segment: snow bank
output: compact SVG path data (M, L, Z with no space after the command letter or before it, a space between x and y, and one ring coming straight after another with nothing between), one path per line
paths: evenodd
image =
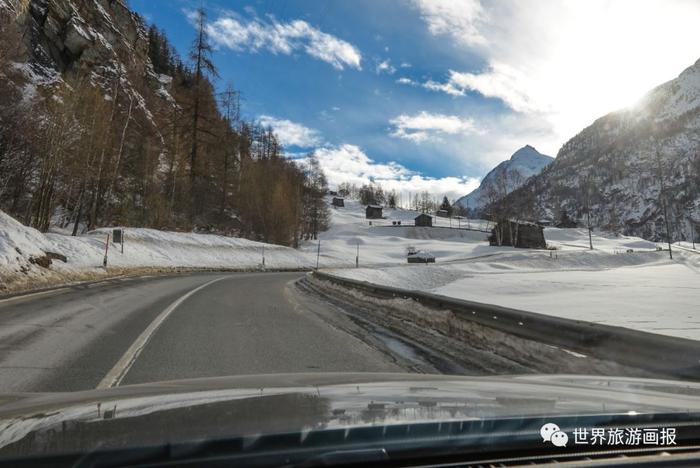
M125 240L123 255L119 244L110 243L109 256L109 265L120 267L145 267L242 268L252 268L261 266L264 252L266 268L307 268L311 266L310 257L293 249L277 245L256 242L245 239L203 234L179 233L140 228L123 228ZM83 236L73 237L56 234L46 234L73 263L87 267L100 265L103 258L106 238L111 229L98 229Z
M118 244L110 243L107 270L102 267L106 238L111 229L99 229L82 236L74 237L56 233L45 234L23 225L8 215L0 211L0 293L15 290L34 288L63 282L88 279L134 271L153 269L211 268L232 269L253 269L262 267L264 253L266 269L287 269L310 268L313 260L310 255L287 247L256 242L244 239L212 235L170 232L137 228L124 228L125 242L123 255ZM48 251L66 256L67 262L54 259L50 266L38 264L38 260L46 257Z
M56 246L43 235L42 233L35 229L26 227L0 210L0 273L8 270L12 271L31 266L31 259L45 256L47 251L56 251Z

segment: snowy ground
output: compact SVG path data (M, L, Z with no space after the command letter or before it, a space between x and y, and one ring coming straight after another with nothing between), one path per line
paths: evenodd
M354 267L358 246L361 266L375 265L377 266L401 264L406 263L406 249L411 246L419 250L427 250L442 261L453 261L493 253L486 242L488 222L481 220L461 220L433 217L433 228L413 227L414 219L420 212L409 210L384 208L383 214L386 219L374 220L365 219L364 206L356 201L345 199L345 207L332 208L332 223L330 229L319 236L321 241L319 267ZM315 241L304 242L302 250L313 256L314 262L319 244ZM401 221L401 226L393 226L394 221ZM468 227L475 230L459 229Z
M24 226L0 210L0 293L22 289L28 289L72 281L91 279L128 272L193 268L250 269L261 268L264 251L266 269L311 268L310 256L295 249L241 239L212 235L167 232L149 229L125 228L124 254L118 245L110 242L107 271L102 267L106 238L111 229L100 229L82 236L74 237L56 233L43 234L34 229ZM54 260L49 268L38 265L36 259L43 257L47 251L66 255L68 262Z
M674 245L674 260L670 260L667 251L658 252L656 243L637 238L595 232L592 237L594 251L589 250L588 230L545 228L547 245L557 250L539 251L487 246L486 233L445 228L391 227L391 220L402 220L403 224L412 224L416 212L405 210L383 210L387 220L374 221L370 227L358 202L346 201L346 208L333 209L333 227L321 236L321 267L340 276L401 288L428 291L443 295L527 310L555 316L591 321L681 337L700 339L700 251L693 252L691 243ZM435 265L407 265L404 251L408 245L431 252L438 258ZM331 268L335 266L353 266L358 241L360 245L360 268ZM471 221L472 225L486 230L486 221ZM304 250L315 253L316 243L306 243ZM434 218L443 227L449 220Z
M406 263L406 249L410 246L429 252L436 256L438 263L462 261L476 257L489 256L499 252L523 252L509 247L491 247L486 240L491 227L489 221L433 217L433 227L414 227L414 218L420 213L412 210L383 208L384 220L365 220L364 206L356 201L345 199L345 207L332 208L332 221L330 229L319 236L321 240L319 266L323 268L354 267L359 243L360 266L387 266ZM657 244L635 237L615 236L596 231L592 237L595 249L613 254L628 251L656 251ZM569 229L545 228L545 235L548 245L559 250L581 251L590 249L587 229ZM308 241L300 248L314 257L314 262L319 244L315 241ZM401 226L391 224L401 220Z

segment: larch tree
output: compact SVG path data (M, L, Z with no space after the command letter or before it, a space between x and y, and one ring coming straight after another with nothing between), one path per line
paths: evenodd
M190 184L192 195L192 202L190 216L192 223L196 212L201 207L199 203L201 199L198 169L198 155L201 130L199 126L202 115L201 114L202 90L204 82L208 76L217 77L218 72L211 58L212 50L206 29L206 10L202 6L196 10L196 25L197 35L191 47L189 58L193 66L193 99L190 160Z

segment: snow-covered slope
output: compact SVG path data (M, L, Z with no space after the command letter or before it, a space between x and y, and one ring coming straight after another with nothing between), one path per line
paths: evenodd
M472 213L477 214L488 202L488 192L491 188L498 192L497 182L502 178L508 193L518 188L529 178L539 173L552 162L553 158L539 153L533 146L527 145L515 152L509 160L504 161L499 164L485 176L478 188L457 200L457 204L467 209Z
M540 211L539 216L558 218L564 210L570 218L583 220L588 196L590 200L593 225L609 230L656 240L665 238L665 230L660 193L662 178L665 188L673 240L690 239L689 218L694 218L700 227L700 60L672 80L659 86L650 92L635 106L609 114L597 120L565 144L558 153L556 160L539 175L531 179L520 189L510 195L515 205L537 200L535 209Z
M344 208L332 208L330 229L320 235L320 246L319 267L324 268L354 267L359 244L360 266L372 266L407 265L406 258L407 248L411 247L434 254L438 264L473 260L478 257L489 257L501 253L526 252L512 247L493 247L488 245L487 236L491 226L488 221L476 219L462 220L433 217L433 227L414 227L414 218L420 213L412 210L383 208L384 220L365 220L364 206L357 201L346 199ZM607 232L596 231L591 238L597 253L614 254L632 249L636 251L656 251L656 244L636 237L615 236ZM586 229L569 229L545 228L545 239L550 246L560 251L573 250L589 250L588 235ZM311 255L315 262L318 246L317 241L306 241L300 249ZM393 224L401 220L401 226Z
M124 272L154 269L206 268L233 269L256 269L261 267L264 253L266 269L289 269L310 268L313 260L311 256L297 250L277 245L260 243L245 239L203 234L182 233L136 228L125 228L125 245L123 254L119 246L110 242L107 271L102 266L106 239L110 229L99 229L82 236L74 237L55 233L43 234L35 229L26 227L0 210L0 294L14 290L35 288L47 285L114 275ZM66 256L67 262L55 259L48 265L46 254L50 252Z
M479 220L462 221L433 217L433 227L414 227L414 218L421 213L411 210L383 208L383 220L365 220L365 207L355 200L345 199L345 207L332 208L331 225L328 231L321 233L320 267L354 267L359 243L360 265L386 265L406 263L406 253L409 246L429 252L436 256L439 262L461 259L489 252L489 247L486 238L487 234L476 229L486 230L486 222ZM315 256L318 246L316 241L308 241L302 246L303 250ZM401 227L392 224L401 220ZM476 230L458 229L468 227Z

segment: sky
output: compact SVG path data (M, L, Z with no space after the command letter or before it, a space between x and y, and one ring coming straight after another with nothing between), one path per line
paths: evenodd
M675 77L700 58L700 2L694 0L160 0L128 0L133 9L164 30L181 56L185 56L195 34L191 12L201 4L208 10L207 30L215 49L213 58L221 76L215 84L222 89L230 84L241 92L243 117L273 127L291 158L315 151L332 187L342 182L365 183L375 181L403 193L425 191L454 199L473 190L489 170L527 143L551 157L568 140L603 114L633 105L650 89Z

